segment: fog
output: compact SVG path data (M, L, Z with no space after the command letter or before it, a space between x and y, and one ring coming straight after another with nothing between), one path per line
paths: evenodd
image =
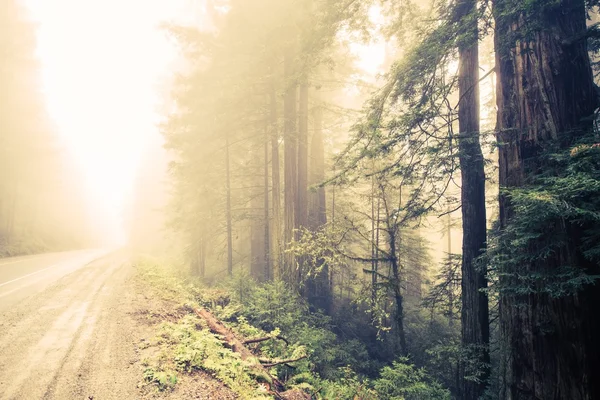
M36 25L36 55L39 61L40 89L49 116L56 128L55 132L64 156L72 159L81 176L79 180L81 195L85 197L90 224L96 236L106 245L125 244L128 235L125 221L133 195L132 191L142 154L158 135L156 125L159 119L160 85L166 79L168 66L174 58L174 47L159 29L160 22L180 18L186 21L188 1L91 1L58 0L54 1L26 0L30 18Z
M78 342L101 339L103 332L139 343L93 341L95 348L130 349L136 356L113 357L109 349L100 368L120 376L122 371L103 362L137 359L144 377L129 375L126 393L140 389L153 398L177 398L205 379L217 379L242 398L430 399L527 398L598 397L597 362L591 362L600 328L593 306L600 301L597 280L600 275L600 168L598 163L600 40L596 1L428 0L422 2L371 0L0 0L0 266L0 309L15 309L5 325L13 332L1 339L7 349L20 332L32 332L3 365L21 371L13 382L11 371L0 371L0 394L16 399L21 390L66 399L60 390L76 392L58 383L72 371L65 361L79 356L77 382L112 384L112 379L89 379L95 361ZM52 381L26 387L30 376L52 377ZM20 352L36 356L17 365ZM32 328L43 314L45 325Z
M285 79L306 79L298 75L302 69L309 75L307 127L297 120L292 129L307 129L307 194L322 191L326 203L321 205L330 223L337 217L370 231L370 222L359 217L375 202L368 178L349 185L334 181L318 190L319 184L336 177L341 164L336 159L347 147L370 97L385 84L385 74L404 49L396 34L389 34L391 10L376 4L352 9L356 15L337 27L317 26L309 33L310 20L295 18L296 32L305 32L298 42L274 33L286 31L275 23L292 10L284 4L207 1L126 1L28 0L20 4L7 0L3 18L8 36L27 31L27 40L11 39L20 50L8 66L18 71L27 86L22 105L28 111L5 112L23 132L35 132L42 156L35 156L35 173L24 170L16 188L9 180L3 186L13 199L4 202L4 214L9 215L4 234L6 245L34 229L44 238L49 227L59 224L69 240L58 247L130 245L153 253L167 249L192 269L208 264L217 276L226 268L246 269L257 263L257 246L267 246L260 237L266 215L271 234L269 247L285 245L284 221L284 136L279 138L280 198L272 197L275 184L270 138L262 145L260 136L285 135ZM460 229L447 230L449 221L456 227L458 216L455 211L450 221L439 211L406 226L426 237L430 255L439 263L448 251L460 251ZM31 156L30 141L4 133L6 140L15 140L16 152L2 159L15 165ZM324 144L322 172L315 171L313 137L318 129ZM291 76L283 66L286 45L295 47L299 55ZM349 246L359 253L374 245L356 240ZM35 216L19 216L35 202ZM40 183L19 187L28 178ZM264 37L268 46L256 54ZM36 127L27 126L26 120L36 120ZM275 210L273 201L281 201Z

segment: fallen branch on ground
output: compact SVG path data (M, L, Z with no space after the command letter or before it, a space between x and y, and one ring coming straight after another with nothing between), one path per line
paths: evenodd
M274 360L270 362L263 362L263 360L259 360L265 368L270 368L279 365L284 364L288 364L290 363L299 361L308 357L304 355L293 359L284 360L276 361Z
M282 341L286 343L286 345L289 345L289 341L283 337L278 335L279 336L270 336L252 339L245 340L243 343L244 345L258 343L274 339L277 339Z
M234 333L213 316L208 310L202 309L194 309L194 312L200 317L206 321L210 331L214 333L222 336L229 348L235 352L239 353L243 360L255 357L253 353L245 346L243 342L236 337Z
M280 362L267 364L262 364L258 358L245 346L245 342L241 341L234 333L215 317L207 309L193 309L196 315L205 320L210 331L215 334L222 336L226 344L231 350L240 354L242 360L254 359L259 362L251 364L250 368L254 369L257 376L268 377L271 382L268 382L269 386L269 392L279 400L285 400L288 396L293 394L302 396L306 395L305 399L310 399L310 395L293 390L285 392L285 387L281 381L271 375L267 368L288 362L292 362L295 360L288 360ZM297 361L307 356L304 356L294 361Z

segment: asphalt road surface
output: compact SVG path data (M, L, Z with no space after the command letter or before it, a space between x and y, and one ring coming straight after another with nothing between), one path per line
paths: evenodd
M132 268L124 252L109 253L99 250L86 250L0 260L0 399L84 399L137 399L136 383L139 379L139 372L131 366L136 362L128 306L129 287Z

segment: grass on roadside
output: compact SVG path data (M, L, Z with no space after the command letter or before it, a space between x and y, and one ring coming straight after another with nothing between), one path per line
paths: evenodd
M203 321L191 312L192 307L198 307L195 299L199 297L200 286L187 282L159 263L147 258L140 258L135 263L140 281L151 296L155 296L175 305L174 313L157 325L158 329L155 337L144 346L153 349L152 355L142 361L145 368L143 376L145 382L160 391L173 390L177 384L179 376L200 371L207 372L226 385L242 399L268 399L272 398L252 375L249 366L238 354L223 346L219 338L210 332Z

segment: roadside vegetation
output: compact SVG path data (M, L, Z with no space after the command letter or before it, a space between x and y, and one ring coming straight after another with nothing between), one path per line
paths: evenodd
M188 277L179 269L148 258L139 258L135 263L140 278L155 295L173 304L173 312L166 315L153 315L148 318L160 319L153 339L144 345L155 350L152 357L142 360L144 366L143 379L146 385L156 391L172 391L182 376L204 371L223 383L242 399L293 398L340 399L450 399L450 394L424 369L415 367L409 358L399 358L388 366L371 361L366 344L356 339L352 340L335 333L336 327L331 318L319 313L311 313L306 302L299 297L291 296L283 282L257 283L245 274L238 274L214 287L207 287ZM230 329L242 341L261 340L257 343L248 343L247 347L256 355L256 359L243 360L240 354L229 347L222 337L211 332L206 321L195 313L200 309L207 310ZM266 360L268 375L256 374L254 364ZM284 384L286 389L281 394L275 393L272 378Z

